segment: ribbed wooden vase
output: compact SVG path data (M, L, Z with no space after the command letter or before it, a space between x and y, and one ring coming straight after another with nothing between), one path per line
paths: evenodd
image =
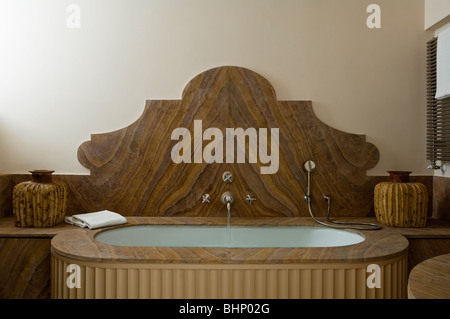
M67 188L64 182L56 181L52 181L52 175L53 171L43 170L30 171L32 175L31 181L23 182L16 185L13 190L13 214L15 218L15 225L18 227L49 227L58 224L64 220L67 203Z
M385 225L399 227L425 227L427 218L428 198L427 188L422 183L413 183L409 182L409 174L412 172L393 171L389 171L390 175L390 181L377 184L374 190L374 209L377 220Z

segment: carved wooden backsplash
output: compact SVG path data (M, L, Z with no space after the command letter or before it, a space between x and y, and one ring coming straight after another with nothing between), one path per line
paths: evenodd
M212 69L200 74L189 82L183 92L181 100L148 100L140 118L128 127L107 134L95 134L78 148L79 162L90 170L90 176L61 176L73 193L72 210L86 212L102 209L108 209L127 216L226 216L226 209L219 199L224 191L231 191L236 199L232 209L232 216L309 216L306 204L303 199L306 189L307 176L302 167L305 161L313 160L318 167L312 176L312 198L317 210L323 210L322 194L332 195L333 214L343 216L366 216L372 212L374 180L366 177L366 170L378 163L379 155L377 148L365 140L365 136L346 133L332 128L320 121L315 115L310 101L278 101L272 85L263 77L248 69L227 66ZM279 149L279 166L275 174L261 174L261 167L275 166L275 157L268 163L263 163L259 154L250 153L250 140L246 142L245 160L237 163L237 149L233 163L227 163L226 128L255 128L259 140L267 143L267 154ZM172 139L172 132L178 128L186 128L190 134L191 153L173 152L191 159L192 163L175 163L171 155L173 147L180 146L181 136ZM200 157L201 163L194 163L204 147L207 154L213 140L217 142L215 151L210 154L218 156L223 149L223 164L221 158L210 164ZM201 134L209 128L215 128L216 139L199 141ZM233 182L229 184L222 181L222 174L229 170L233 175ZM270 140L274 136L274 128L279 128L279 143ZM210 203L202 203L202 194L210 194ZM251 204L245 200L247 193L257 199ZM262 132L259 128L267 128L267 140ZM250 161L253 155L257 158L256 164Z

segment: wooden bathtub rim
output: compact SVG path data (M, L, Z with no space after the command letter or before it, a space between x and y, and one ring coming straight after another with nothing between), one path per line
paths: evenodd
M51 251L51 258L55 258L69 264L78 264L79 266L97 268L134 269L146 268L147 269L158 269L162 268L175 270L180 269L194 269L192 268L207 270L211 269L215 270L224 269L298 269L328 269L333 268L337 269L366 268L372 263L368 262L361 262L311 263L267 264L253 264L249 263L235 264L226 264L202 263L196 264L192 263L167 263L163 264L159 263L123 263L105 262L83 261L79 261L66 257L61 256ZM382 260L379 261L378 266L384 266L403 260L407 260L408 254L406 251L405 254Z
M368 263L391 259L406 254L408 250L409 242L405 237L387 228L375 231L356 231L367 238L362 242L354 245L335 247L279 248L240 248L208 247L129 247L115 246L98 242L94 238L97 233L106 229L91 230L85 229L76 229L56 235L51 242L51 252L59 256L79 261L113 263L128 263L183 264L190 263L201 264L274 264L317 263ZM146 219L131 220L126 226L147 224ZM299 226L292 222L288 222L286 225ZM314 224L307 222L305 226L309 227ZM162 224L167 224L167 217ZM153 220L150 224L155 224Z

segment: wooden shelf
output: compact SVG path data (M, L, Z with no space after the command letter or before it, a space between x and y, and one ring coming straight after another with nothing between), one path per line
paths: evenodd
M427 226L423 228L408 228L392 227L381 224L373 217L339 217L338 220L343 221L366 222L379 224L388 229L395 231L408 238L450 238L450 221L445 220L431 219L427 219ZM45 228L24 228L15 226L13 217L0 218L0 237L53 237L58 233L80 228L79 227L63 223L58 224L54 226ZM221 218L207 217L146 217L132 217L128 216L127 218L138 219L143 221L147 220L152 223L157 220L161 222L168 219L178 220L181 224L189 220L195 223L208 223L208 220L216 220ZM311 218L305 217L299 217L297 218L269 218L265 219L261 218L236 218L233 220L239 220L245 224L249 225L254 221L258 220L260 225L262 219L268 221L282 220L291 221L295 219L300 220L308 220Z

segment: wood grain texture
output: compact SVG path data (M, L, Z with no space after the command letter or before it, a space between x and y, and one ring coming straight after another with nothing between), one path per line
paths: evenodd
M41 227L37 228L29 227L15 227L15 217L6 217L4 218L0 218L0 237L29 238L51 238L60 232L68 231L80 228L79 227L65 223L60 223L56 225L49 227Z
M137 121L126 128L109 133L92 135L91 140L82 144L77 153L81 164L90 169L90 178L62 178L76 193L76 197L83 210L109 209L126 216L221 216L225 214L225 207L220 201L221 194L228 189L237 197L232 212L234 216L308 216L307 207L302 198L306 188L306 175L301 166L308 160L315 161L318 168L313 174L312 182L313 196L322 211L325 207L320 199L324 193L332 196L334 213L339 216L366 216L372 214L373 200L373 180L366 177L366 170L378 163L379 153L373 144L367 143L364 135L349 134L332 128L320 121L315 115L310 101L278 101L273 87L265 78L247 69L235 67L219 67L202 73L189 82L183 92L182 100L148 100L143 114ZM213 127L225 132L226 128L257 128L280 128L279 145L280 163L278 173L264 176L260 172L261 162L249 163L247 151L245 163L206 163L174 164L171 158L171 149L178 141L171 141L171 133L176 128L182 127L194 132L194 120L202 120L203 130ZM224 171L231 171L235 176L232 184L224 184L221 178ZM200 202L203 193L211 194L211 203L207 205ZM250 206L244 199L248 193L256 197L256 201ZM204 148L208 141L203 141Z
M434 176L433 181L433 217L440 219L450 220L450 178L444 177Z
M335 263L375 262L397 257L407 253L409 241L394 230L382 228L382 230L372 231L357 231L367 238L361 243L355 245L339 247L280 248L260 248L186 247L135 247L115 246L102 243L95 240L95 234L106 229L92 230L82 229L58 233L53 239L51 245L52 253L76 260L94 262L152 263L187 263L236 264L243 263L264 264L271 263L282 264L305 263ZM174 224L178 225L193 224L226 225L226 218L215 217L127 217L128 224L119 227L142 224ZM265 225L304 226L314 227L318 225L310 218L282 218L233 218L233 225L251 225L256 227Z
M402 228L383 225L377 221L375 217L340 217L339 221L356 222L362 222L379 224L384 228L391 230L409 239L443 239L450 240L450 221L428 218L426 227L422 228ZM41 228L25 228L15 227L13 216L12 217L0 218L0 237L13 237L17 238L30 237L42 238L46 237L51 238L60 233L80 229L79 227L65 223L61 223L51 227ZM128 217L126 218L141 224L149 223L150 224L176 224L205 225L226 224L226 217L211 218L207 217ZM282 218L278 217L254 218L232 218L231 223L237 223L241 225L266 226L307 225L318 226L308 217L300 217Z
M0 257L0 271L3 270L0 275L0 287L8 287L8 290L1 290L1 298L20 298L24 296L32 298L40 298L48 295L49 270L47 266L47 261L43 262L42 256L50 255L50 245L43 244L42 239L47 238L48 242L56 234L75 231L85 231L78 227L62 223L48 228L23 228L15 227L13 217L0 218L0 236L0 245L2 253ZM443 220L429 219L425 228L403 228L383 226L383 228L407 237L409 242L408 255L408 265L409 271L416 265L426 259L445 253L450 253L450 225ZM196 217L128 217L129 221L141 224L175 224L182 225L186 224L203 225L225 224L226 218ZM258 226L269 225L315 225L311 218L239 218L231 220L237 224ZM268 254L270 259L279 258L279 253L288 255L286 251L245 251L241 252L242 256L249 254L254 254L259 258L263 258ZM368 218L351 218L340 218L345 221L378 223L374 217ZM156 256L166 256L166 258L178 258L173 252L155 251ZM191 260L195 261L195 256L200 257L203 252L193 251L193 254L188 256ZM28 290L27 285L33 281L34 288ZM25 280L17 274L24 271ZM390 247L390 242L386 242L386 247ZM347 250L348 255L354 254ZM34 253L41 256L36 258ZM211 258L211 253L206 257ZM21 288L15 289L16 286Z
M426 227L420 228L412 227L410 228L398 227L383 225L384 228L387 228L395 231L409 239L450 239L450 221L439 219L432 218L428 218L426 223Z
M68 187L67 206L67 211L66 215L71 215L79 213L91 212L107 208L112 210L112 206L105 205L104 202L98 203L94 199L86 200L86 196L89 196L88 189L95 187L91 185L91 177L84 175L55 175L53 180L58 180L65 181ZM387 181L388 176L367 176L364 187L353 189L353 192L357 192L360 199L359 202L364 201L367 206L351 209L351 202L347 206L352 213L351 215L346 211L335 211L335 201L333 198L332 216L344 217L355 216L359 217L368 215L374 216L373 202L374 194L374 188L377 183ZM2 195L10 199L5 200L5 205L1 207L0 216L7 217L12 216L12 199L11 195L14 185L30 179L30 175L24 174L0 175L0 185L2 180L9 180ZM411 176L411 181L423 183L427 187L429 199L429 203L433 203L433 176ZM320 200L315 202L313 208L317 216L323 216L326 209L325 203ZM434 206L428 204L428 217L432 216ZM218 213L221 216L225 216L225 211ZM441 207L447 203L443 202ZM367 209L367 211L362 211L362 209Z
M3 217L10 216L11 213L12 215L12 190L13 188L12 175L0 175L0 218Z
M408 238L409 243L408 264L409 271L411 271L415 266L424 261L430 258L444 254L450 254L450 237L444 238L428 238L424 235L423 238Z
M50 238L39 239L35 238L31 239L27 238L0 238L0 299L32 298L41 299L50 297Z
M418 265L411 271L408 283L408 297L411 299L450 299L450 254L445 254L424 261Z
M272 216L276 217L309 216L307 206L302 197L306 190L306 175L301 167L306 160L314 160L318 167L312 178L313 210L317 216L325 216L326 205L321 196L325 194L332 196L332 216L353 216L357 217L374 216L373 202L375 184L389 180L387 176L366 176L366 170L378 162L378 150L361 135L350 134L331 128L316 118L310 101L278 101L273 88L266 79L247 69L231 67L223 67L210 70L199 75L188 83L180 100L147 101L143 114L136 122L120 130L103 134L94 134L91 139L80 146L78 156L81 163L90 169L90 176L80 175L54 175L54 181L64 181L68 187L67 215L108 209L126 216L226 216L226 210L219 197L226 190L233 192L237 200L232 210L232 216ZM280 169L275 175L260 175L260 163L215 164L174 164L169 154L176 142L169 137L175 127L186 127L192 132L194 119L203 119L203 128L216 127L223 131L226 127L280 128ZM0 175L0 217L12 216L11 195L13 186L21 182L30 180L30 175L24 174ZM437 209L440 217L448 214L450 201L445 201L446 189L437 188L435 182L435 188L442 199L428 207L428 216ZM411 181L426 184L429 196L429 203L433 203L433 176L411 176ZM221 176L226 169L235 174L234 182L229 185L222 182ZM211 194L211 204L202 204L201 196L204 192ZM246 194L251 194L258 199L251 205L244 201Z

